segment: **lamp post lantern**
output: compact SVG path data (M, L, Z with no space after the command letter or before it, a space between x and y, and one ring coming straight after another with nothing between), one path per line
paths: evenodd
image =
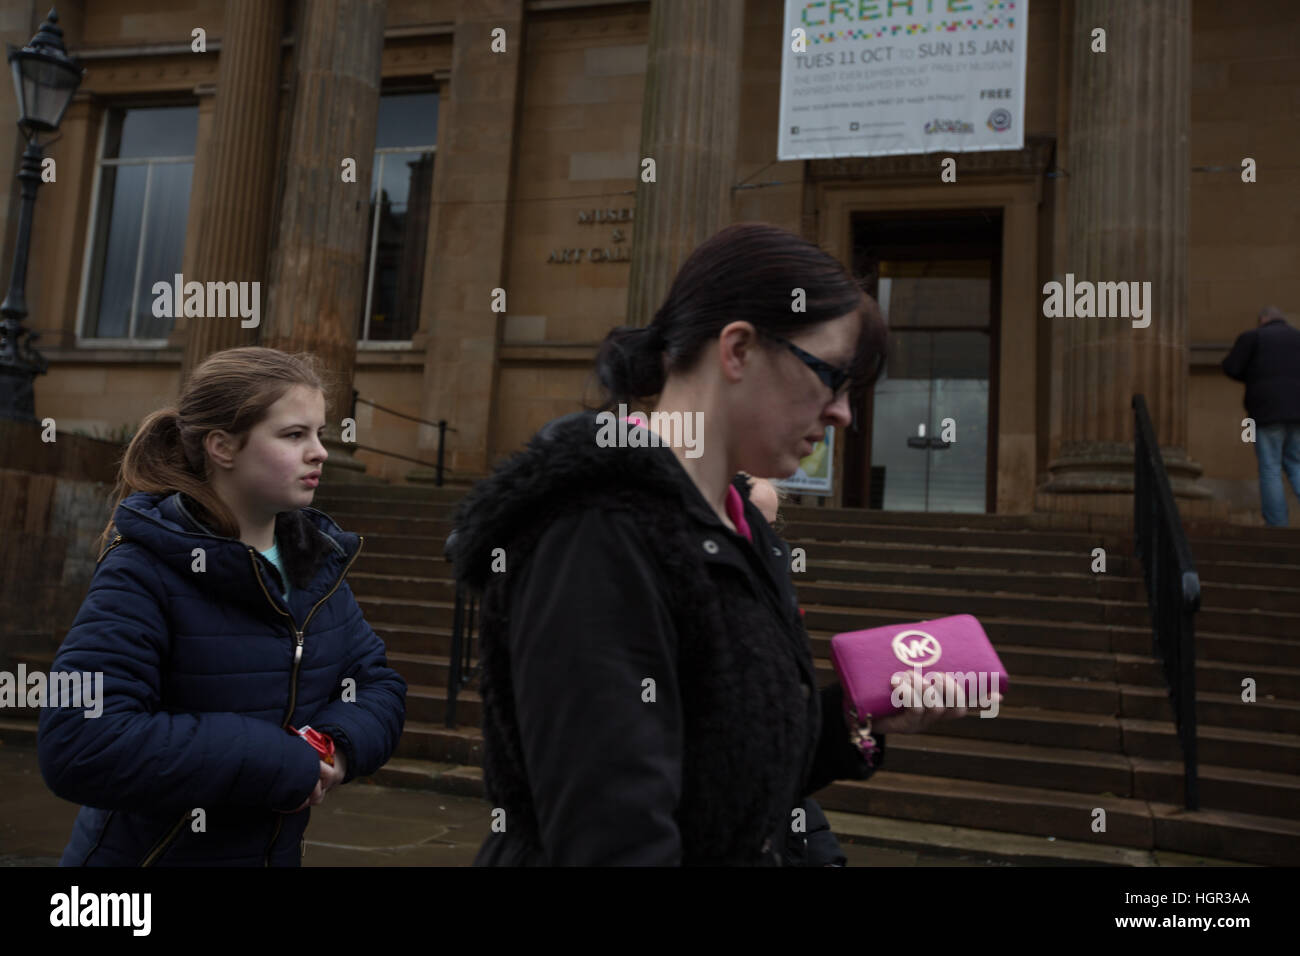
M35 423L33 382L36 374L46 374L47 360L31 345L39 336L22 325L28 312L25 297L25 288L34 204L41 175L42 144L40 134L55 133L85 72L78 63L67 55L56 10L52 9L31 42L20 49L6 44L18 103L18 126L27 141L17 179L21 181L21 205L9 287L0 309L0 417Z

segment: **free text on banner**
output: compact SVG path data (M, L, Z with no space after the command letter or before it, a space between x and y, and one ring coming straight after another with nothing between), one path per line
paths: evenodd
M1022 148L1028 0L786 0L780 107L779 160ZM802 29L805 52L798 52L797 29Z

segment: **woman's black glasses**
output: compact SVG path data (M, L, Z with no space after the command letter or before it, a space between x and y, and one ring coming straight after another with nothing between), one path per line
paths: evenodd
M835 398L840 397L841 391L848 383L852 374L851 369L838 368L820 359L780 336L769 332L764 332L768 337L785 346L798 358L815 373L820 380L831 390Z

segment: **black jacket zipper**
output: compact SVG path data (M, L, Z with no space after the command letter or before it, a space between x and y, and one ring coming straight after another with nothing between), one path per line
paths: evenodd
M301 628L297 627L291 615L276 604L267 590L257 563L255 549L248 548L256 579L268 601L276 612L288 618L290 626L295 636L295 646L290 685L290 697L286 711L281 723L283 729L288 729L296 704L297 683L304 643L304 632L311 619L322 604L330 598L342 582L364 546L364 536L359 536L358 550L352 557L329 592L316 603L307 616ZM264 865L269 867L272 850L282 829L284 814L278 814L275 827L264 856Z

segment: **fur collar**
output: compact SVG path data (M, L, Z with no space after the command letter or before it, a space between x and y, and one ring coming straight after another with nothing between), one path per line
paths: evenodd
M587 501L613 486L665 506L702 504L702 499L671 449L664 447L600 447L595 439L600 428L595 412L587 411L564 416L543 427L520 452L498 465L490 476L479 482L456 508L451 521L455 530L448 543L447 554L455 562L457 580L480 592L489 576L492 550L506 545L524 528L546 523L575 501Z

